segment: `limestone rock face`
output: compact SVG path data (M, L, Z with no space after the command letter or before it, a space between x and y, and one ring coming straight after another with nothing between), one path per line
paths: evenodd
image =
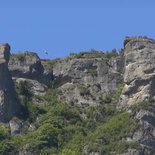
M14 78L18 79L21 78L37 81L44 84L48 87L57 88L62 91L60 98L64 103L64 101L70 104L85 105L93 105L102 102L107 94L113 94L123 79L122 77L122 73L124 65L124 58L121 56L109 59L107 58L78 58L80 59L74 58L70 59L66 58L58 60L40 60L38 56L33 53L27 53L22 54L23 60L18 55L11 56L11 59L9 63L9 68Z
M18 112L20 108L19 107L18 101L17 101L15 92L14 87L14 86L11 75L8 69L8 63L10 55L10 46L7 44L2 44L4 45L0 45L0 122L5 122L9 120L12 116Z
M32 52L31 52L25 51L27 52L11 55L11 57L9 63L9 70L10 70L13 77L22 78L26 78L34 80L36 80L49 86L50 84L51 72L46 72L42 64L40 59L36 53Z
M35 74L39 73L40 72L41 74L41 69L39 72L38 68L40 67L38 67L40 59L37 54L32 52L29 52L25 51L27 52L16 54L18 55L12 55L10 60L9 63L9 70L11 71L15 71L11 73L14 74L12 75L16 74L16 76L23 74L24 74L28 76L30 73Z
M53 86L61 90L62 91L61 100L66 101L66 103L74 104L79 105L94 105L105 101L103 101L106 95L109 94L113 94L116 90L119 84L121 83L122 79L123 62L123 58L122 57L119 57L110 59L102 58L98 58L92 59L94 58L87 59L89 58L81 59L72 59L68 61L64 61L57 63L53 66L53 74L54 78L53 82Z
M130 37L132 38L127 38L124 43L125 43L125 49L124 54L125 58L124 75L124 83L125 83L123 91L120 100L121 106L128 107L136 103L141 103L141 102L150 100L155 99L155 87L154 89L155 81L155 42L151 39L146 38L142 37Z
M148 149L150 148L154 148L155 146L155 86L155 42L151 39L146 38L142 37L135 37L133 38L127 38L124 43L125 43L125 49L124 53L125 59L124 74L123 76L125 85L124 86L120 100L119 105L126 110L130 109L131 111L135 111L133 115L135 120L137 120L137 121L139 125L138 130L133 134L132 139L134 141L138 141L142 146L146 146L141 150L127 150L129 151L123 155L131 155L135 154L140 155L146 154L144 155L150 155L155 154L153 149Z

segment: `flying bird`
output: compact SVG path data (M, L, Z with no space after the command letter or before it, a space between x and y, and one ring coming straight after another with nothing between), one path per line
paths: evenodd
M48 55L48 52L46 51L43 52L47 55Z

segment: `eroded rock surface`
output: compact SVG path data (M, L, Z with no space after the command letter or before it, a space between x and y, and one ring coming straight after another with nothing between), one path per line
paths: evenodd
M135 142L136 141L140 144L142 148L139 150L138 149L132 150L128 150L128 152L124 154L127 155L131 155L135 154L140 155L146 154L144 155L151 155L155 154L155 150L153 149L155 146L155 114L154 116L155 110L155 55L155 42L154 40L143 37L130 37L125 40L125 46L124 55L125 59L124 74L123 76L124 80L124 86L121 97L120 98L119 106L125 110L129 110L129 112L132 112L135 120L137 120L138 126L137 131L133 134L131 139Z
M8 63L10 55L10 46L7 44L2 44L4 45L0 45L0 122L5 122L7 121L14 115L18 112L19 112L20 108L16 97L14 86L11 75L8 69Z
M155 43L152 39L137 37L134 38L130 37L132 38L127 38L125 41L125 48L124 53L125 61L125 65L124 70L125 68L124 75L124 83L125 83L123 91L121 97L121 106L128 107L134 104L139 103L140 103L147 100L147 101L151 99L151 100L155 98L155 87L154 89L155 81Z
M17 55L12 57L9 63L9 68L13 76L16 87L22 81L26 81L31 84L30 90L33 94L33 103L44 104L43 100L36 101L35 95L43 97L48 89L49 88L54 88L58 89L60 100L69 104L83 106L111 103L107 99L112 98L121 83L123 83L123 90L117 94L120 98L118 106L125 111L130 113L132 118L137 124L136 129L131 133L127 133L123 140L130 143L130 142L137 143L139 147L135 148L129 148L121 155L150 155L155 154L155 130L155 55L155 41L144 37L128 37L124 42L125 49L123 50L124 55L118 55L113 58L98 57L96 58L93 57L75 58L70 57L57 60L40 60L36 53L27 52L19 56ZM0 73L6 78L0 77L0 102L1 106L0 110L0 114L4 120L11 118L17 110L15 102L12 104L14 92L13 82L7 68L7 64L9 60L8 56L9 46L4 44L0 49L3 51L0 57ZM21 149L19 154L31 154L36 151L37 152L32 154L38 154L39 150L38 146L33 146L26 144ZM10 122L10 127L12 135L20 133L20 121L18 122L13 119ZM28 124L27 127L28 131L33 131L36 129L34 124ZM87 151L87 154L94 154L92 155L101 154L97 151ZM9 97L7 90L9 90Z
M40 59L36 53L32 52L25 51L27 52L17 54L13 54L10 59L9 64L9 70L10 70L13 77L20 78L26 78L34 80L36 80L49 86L50 87L51 78L52 78L51 70L47 70L49 71L47 72L42 64Z
M27 52L19 56L19 54L12 56L12 57L9 63L9 68L14 78L19 79L17 78L22 78L34 80L44 84L48 87L54 88L58 88L61 92L60 99L64 102L71 104L86 105L94 105L104 101L105 95L114 94L118 86L122 81L122 75L124 64L124 59L121 55L111 59L105 58L78 58L80 59L74 58L66 58L58 60L40 60L38 56L33 53Z
M121 82L122 81L123 59L122 57L118 57L116 58L108 59L104 58L102 59L98 58L94 59L73 59L67 62L65 61L58 63L56 63L53 67L54 82L54 87L56 87L62 91L61 99L66 102L71 104L84 105L93 105L98 104L103 101L106 95L110 94L114 94L118 86Z

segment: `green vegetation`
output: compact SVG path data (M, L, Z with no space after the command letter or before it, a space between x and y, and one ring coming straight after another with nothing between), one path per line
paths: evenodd
M134 114L140 111L141 110L145 110L145 111L149 110L152 106L152 101L143 101L143 102L135 104L132 105L131 108L133 114Z
M124 85L124 83L121 83L118 87L113 97L112 98L113 101L118 102L123 89Z
M17 54L13 54L12 53L11 58L17 59L19 61L23 62L25 59L25 54L23 53L19 53Z
M107 95L103 97L103 96L99 97L101 98L99 99L105 103L111 103L112 101L112 95L107 94Z
M51 60L50 59L46 59L42 60L42 64L46 65L47 63L48 66L52 66L56 64L57 63L61 63L65 60L58 58Z
M98 142L96 146L95 144L94 147L94 151L96 151L103 152L108 154L110 151L114 151L118 153L124 152L127 148L129 144L124 142L125 141L120 141L125 137L127 137L131 135L138 127L133 121L131 117L128 113L119 113L115 115L116 116L111 118L105 123L97 126L97 127L94 133L92 133L88 136L89 140L89 146L91 150L92 148L92 144L94 141L94 145L97 141Z
M9 133L8 128L3 125L0 125L0 141L6 139L9 135Z
M70 58L78 58L76 59L85 58L107 58L108 59L118 56L117 50L115 49L110 50L112 51L106 51L105 53L102 51L98 51L94 49L92 49L89 51L77 53L70 53Z
M7 154L17 154L18 150L28 145L29 144L31 148L31 152L38 150L38 154L45 155L84 155L85 148L88 152L93 151L99 152L102 154L111 154L111 152L119 153L124 152L129 148L134 147L133 143L127 143L124 139L126 137L130 137L133 132L138 128L137 124L129 113L121 112L117 111L115 107L110 104L106 105L90 106L84 108L80 107L72 106L59 102L58 97L59 91L51 89L44 97L48 104L44 105L37 105L33 103L30 96L27 102L24 106L25 110L23 115L27 114L25 118L21 117L25 122L29 122L35 125L36 129L35 131L29 131L25 130L22 135L18 136L10 136L7 128L3 126L0 127L0 154L4 155ZM20 95L25 96L23 95L29 94L27 91L28 86L23 86L19 89ZM138 143L136 146L139 147Z
M99 98L101 102L102 104L102 102L105 103L117 103L118 102L124 86L124 83L120 83L122 84L118 85L118 87L113 95L109 94L107 94L103 96L103 95L99 97Z
M33 93L31 91L31 84L27 81L20 81L19 85L17 89L18 89L18 94L19 94L24 97L25 102L28 102L29 99L30 101L30 99L33 95Z

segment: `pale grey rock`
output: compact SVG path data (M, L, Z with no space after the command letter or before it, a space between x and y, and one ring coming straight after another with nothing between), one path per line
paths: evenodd
M141 145L142 144L146 146L153 147L154 149L155 145L155 109L153 108L150 109L152 110L140 110L140 111L136 113L135 118L135 119L139 120L139 124L140 126L137 132L135 132L133 136L133 140L139 141Z
M32 131L31 132L36 130L36 126L34 124L30 124L28 130L28 131Z
M22 125L22 121L17 118L18 117L13 117L9 122L10 131L12 136L17 135L19 135L21 132Z
M104 58L76 59L72 59L68 61L62 61L57 63L53 65L53 74L54 78L53 83L53 87L55 87L61 90L62 94L60 99L67 102L67 103L72 104L85 106L97 104L104 102L100 99L102 98L108 94L114 94L118 86L121 82L122 81L122 77L123 65L124 61L123 57L115 57L117 58L108 59Z
M125 59L124 76L123 74L125 84L123 90L120 100L120 102L121 106L128 107L134 104L149 100L153 98L155 98L155 90L154 86L155 82L155 42L151 39L139 37L140 38L137 37L133 38L127 38L125 41L125 46L124 55Z
M27 144L21 148L19 152L19 155L39 155L40 154L39 147L38 145L32 146L31 144Z
M133 135L132 140L135 141L139 142L146 149L143 149L142 153L141 151L135 152L128 151L127 155L137 154L144 155L142 154L150 155L155 154L155 152L152 153L152 152L151 148L155 148L155 105L154 101L155 97L155 86L154 88L155 82L155 42L154 40L142 37L130 37L132 38L127 38L125 41L125 46L124 55L125 59L124 74L123 76L124 80L124 87L122 93L120 97L119 106L125 110L132 112L133 111L129 108L135 106L139 107L134 114L135 121L136 119L139 124L139 127L135 133ZM144 110L141 105L141 104L146 104ZM149 105L150 103L151 101L151 105Z
M116 154L119 155L154 155L154 152L146 149L147 148L144 148L140 149L128 149L126 153L120 154Z
M23 54L24 59L20 63L18 59L18 55L12 57L9 63L9 68L14 78L24 78L34 80L40 83L44 83L47 87L58 88L62 92L59 99L70 104L82 105L83 106L98 104L103 103L102 99L108 94L114 94L118 86L122 81L122 75L124 64L124 58L120 55L115 58L108 59L106 58L86 58L80 59L72 58L70 59L66 58L58 60L40 60L36 54L28 52ZM40 74L34 75L30 70L30 66L35 66L35 72ZM31 55L35 55L32 61L28 61ZM38 67L37 62L39 61L42 67ZM25 59L28 59L25 63ZM21 63L23 64L21 67Z
M33 95L41 96L45 95L47 90L47 86L43 84L38 82L39 81L24 78L13 78L14 81L17 87L19 86L20 82L24 82L25 81L29 84L30 88L30 92L31 91Z
M46 102L44 98L43 97L46 93L48 89L46 85L37 81L38 80L33 80L25 78L13 78L15 84L17 88L19 87L21 82L25 82L26 81L29 86L29 90L32 94L33 95L32 99L33 103L41 105L42 104L46 104Z
M33 52L25 51L25 52L17 54L12 54L9 63L9 69L13 77L20 78L26 78L38 81L39 82L46 84L49 87L51 87L51 83L50 83L52 79L52 69L45 70L44 66L42 65L41 60L37 54Z
M27 52L16 54L11 55L11 57L9 63L9 70L12 71L13 77L14 75L17 76L33 76L38 75L42 72L41 67L39 61L40 63L40 59L36 53L25 51Z
M115 154L118 155L143 155L145 154L141 152L143 151L139 151L135 149L127 149L129 150L125 153L119 154Z
M92 152L87 155L102 155L98 152Z

